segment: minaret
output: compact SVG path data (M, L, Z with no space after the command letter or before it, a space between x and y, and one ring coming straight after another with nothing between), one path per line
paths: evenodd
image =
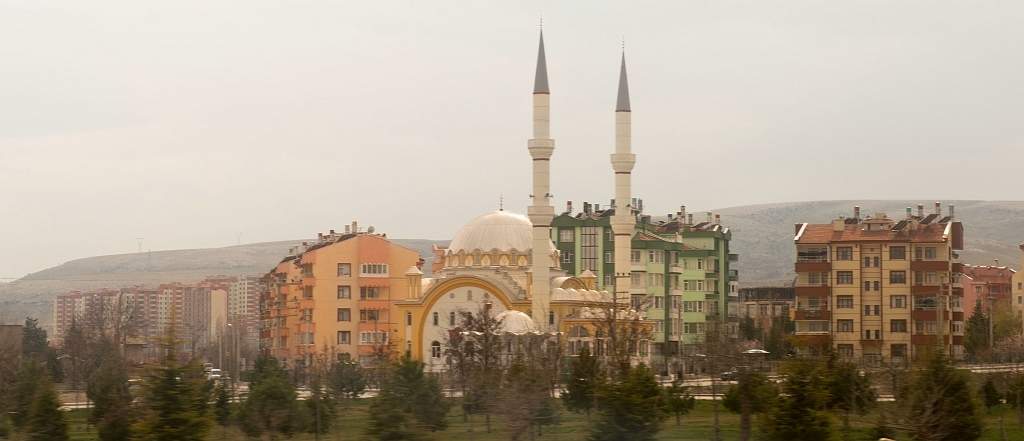
M631 238L635 223L635 217L632 212L631 199L631 172L635 163L635 155L631 153L631 115L624 52L621 65L615 116L616 130L615 152L611 156L611 162L615 175L615 200L614 213L610 222L614 233L615 255L615 302L628 304L630 300L630 270Z
M533 161L533 184L532 205L528 207L528 215L533 225L532 274L531 294L532 298L532 316L541 331L547 330L550 305L550 269L551 264L550 241L550 224L554 216L554 209L550 204L550 161L554 148L554 140L550 139L549 126L550 104L543 36L541 31L540 41L533 96L533 139L528 140L528 149Z

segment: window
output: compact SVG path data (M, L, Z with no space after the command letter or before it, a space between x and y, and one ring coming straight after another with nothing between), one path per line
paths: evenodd
M406 324L407 326L411 326L412 324L412 316L411 312L407 312L406 315Z
M868 316L871 315L871 305L864 305L864 315Z
M929 271L931 272L925 272L925 284L936 284L937 282L937 273L933 271Z
M976 285L974 288L976 293L982 293L982 286L980 285Z
M796 323L797 329L796 327L797 332L807 332L820 333L829 332L829 321L797 321Z
M853 344L839 344L837 346L838 354L843 357L853 357Z
M656 309L659 309L663 308L663 297L658 296L654 296L653 298L652 296L652 307Z
M644 281L644 272L632 272L630 276L630 282L631 288L642 288Z
M871 282L869 281L865 281L864 284L864 291L870 291L871 289Z
M571 251L561 251L562 261L562 263L572 263L574 262L573 257L573 255Z
M819 273L817 272L812 272L808 273L808 284L811 285L818 285L819 283Z
M360 265L360 276L388 276L388 264L378 263L364 263Z
M878 329L874 330L874 339L880 339L880 330L876 330Z
M605 241L609 242L613 242L614 240L614 233L613 229L609 227L604 230L604 235Z
M455 312L450 312L449 315L449 322L450 326L455 326L456 324L456 316Z
M1024 296L1019 296L1017 297L1018 301L1018 304L1024 304Z
M837 321L837 332L853 332L853 320L847 319L841 319Z
M550 311L549 309L548 320L548 324L550 325L554 325L555 323L555 315L554 311Z
M891 320L890 325L890 332L897 333L907 333L907 322L904 318L899 320Z
M648 275L648 284L651 286L664 286L664 274L658 273L652 273Z
M865 334L864 339L869 340L871 339L871 330L865 330Z
M434 312L432 315L432 319L434 327L439 325L439 314L438 312Z
M853 260L853 251L852 247L836 247L836 260Z
M642 258L642 254L641 250L631 250L630 262L633 263L641 263Z
M891 357L906 357L906 344L891 344Z
M437 341L433 341L431 344L431 358L438 359L441 357L441 344Z
M937 255L935 247L925 247L925 259L936 259Z
M906 296L889 296L889 308L906 308Z
M919 285L923 284L923 272L919 271L914 272L915 278L915 285Z
M697 259L696 261L697 265L697 269L704 269L704 259Z
M937 321L922 321L918 320L920 321L915 321L915 333L919 334L926 333L935 333L937 330Z
M338 308L337 311L338 322L345 321L351 321L351 312L350 308Z
M690 259L682 259L683 265L683 269L689 269L690 265Z
M703 291L705 290L704 283L706 281L702 280L696 280L696 290L699 291Z
M963 331L963 322L956 321L951 323L951 329L953 333L962 333Z
M923 256L923 248L921 247L915 247L915 260L922 260Z
M645 297L644 295L631 295L631 308L635 310L639 310L644 303Z
M873 287L874 291L879 291L880 289L880 282L878 281L874 281L873 283Z
M360 287L360 299L366 300L367 299L379 299L380 295L379 296L380 287Z
M387 344L387 331L367 331L365 332L360 332L360 345L368 345Z
M559 242L563 242L568 243L574 242L574 231L571 229L559 229Z
M866 267L870 267L871 265L871 258L869 257L864 257L864 262L863 266Z
M339 285L337 288L337 299L351 299L351 287L346 285Z
M347 263L338 263L337 266L337 273L338 277L347 277L351 276L351 264Z
M837 271L837 275L836 284L853 284L853 271Z
M337 334L337 344L351 344L351 331L339 331Z
M613 274L609 273L606 273L604 279L604 284L606 289L613 287L614 287L615 282Z
M894 247L889 247L890 260L906 260L906 248L902 246Z
M890 284L906 284L906 271L890 271Z
M654 332L664 332L664 322L661 320L656 320L655 323L654 328Z
M375 310L360 310L360 321L367 322L374 322L379 320L379 311Z
M853 296L847 295L841 295L837 296L837 300L836 305L837 308L853 308Z
M614 262L614 253L611 251L606 251L605 254L605 261L606 263L610 263Z
M659 250L648 250L648 262L653 263L663 263L663 251Z
M1016 289L1020 290L1024 289L1024 282L1018 282L1018 288Z
M683 312L703 312L705 301L683 301Z

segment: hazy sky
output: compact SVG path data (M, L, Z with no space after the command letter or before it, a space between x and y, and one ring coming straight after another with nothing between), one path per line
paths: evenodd
M801 200L844 199L1021 199L1024 156L1024 7L1020 2L598 2L188 2L0 2L0 277L19 277L75 258L136 251L139 236L149 250L233 245L240 231L243 243L302 238L357 220L393 237L447 239L472 217L496 209L501 194L507 209L525 213L530 187L531 92L537 49L538 17L543 15L552 104L552 189L559 212L567 200L606 203L612 196L613 113L622 38L624 34L633 113L634 195L644 199L648 213L674 212L681 203L694 209Z

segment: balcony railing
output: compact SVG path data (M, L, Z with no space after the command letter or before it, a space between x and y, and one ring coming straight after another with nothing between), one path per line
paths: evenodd
M798 256L796 262L807 263L823 263L828 262L828 256Z

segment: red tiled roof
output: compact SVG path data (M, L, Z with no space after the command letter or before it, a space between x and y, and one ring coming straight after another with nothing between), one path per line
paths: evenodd
M908 227L897 231L885 229L867 231L862 229L862 224L844 225L843 231L833 231L833 224L807 224L802 235L795 243L802 244L811 244L845 242L881 242L885 241L935 243L944 242L943 235L946 224L934 224L920 225L917 231L910 231Z

